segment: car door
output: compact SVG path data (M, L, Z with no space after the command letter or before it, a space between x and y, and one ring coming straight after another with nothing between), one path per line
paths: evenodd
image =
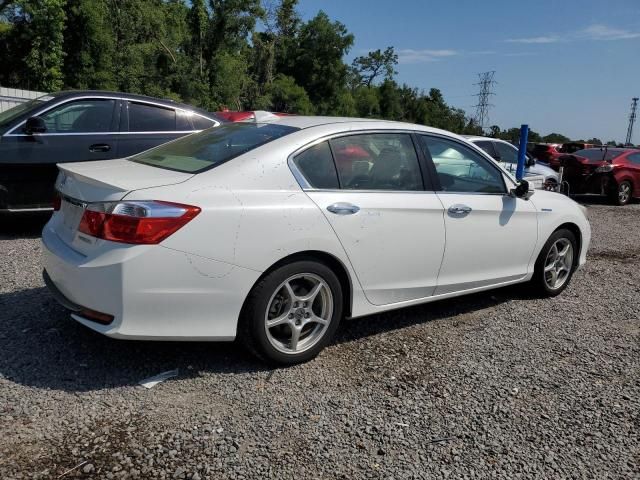
M437 283L436 295L462 291L519 280L526 276L537 239L537 215L532 202L510 195L506 187L504 175L492 162L470 147L454 139L435 135L420 135L420 142L434 169L437 192L445 210L446 248Z
M409 133L365 133L341 136L325 141L305 150L294 158L293 165L307 181L306 192L322 211L333 228L344 248L369 301L376 305L384 305L427 297L433 295L444 250L445 235L442 204L433 190L427 177L423 176L420 158Z
M56 163L102 160L115 158L118 142L117 129L120 103L118 99L106 97L83 97L70 99L37 113L44 121L47 131L40 133L26 134L20 125L2 138L3 149L12 164L13 178L17 183L10 195L9 203L18 207L33 207L49 205L53 196L53 187L57 173Z
M125 113L120 128L122 133L118 153L118 157L127 157L170 141L195 131L189 119L183 110L163 105L140 101L129 100L124 102Z

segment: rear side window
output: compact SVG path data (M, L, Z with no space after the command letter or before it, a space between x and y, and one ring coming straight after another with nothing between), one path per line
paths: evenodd
M134 132L151 132L176 131L176 113L174 109L140 103L131 102L129 105L129 131Z
M311 187L321 189L338 189L339 186L337 174L329 144L326 141L311 147L295 157L294 163L303 175Z
M92 133L109 132L113 116L114 108L116 101L112 99L81 99L83 100L71 101L58 106L41 115L46 125L46 133Z
M422 177L416 152L410 135L397 133L375 133L346 136L330 140L342 189L357 190L374 190L415 191L424 189Z
M603 148L601 149L589 149L577 150L572 154L594 161L610 161L625 153L623 150L617 149L607 149Z
M195 130L203 130L214 126L215 122L214 121L204 117L197 115L194 114L192 117L193 126Z
M179 139L131 157L131 161L167 169L190 173L196 173L209 169L299 129L283 125L247 123L224 124L217 128L185 136Z
M480 148L488 154L493 158L497 157L496 156L496 153L493 144L493 142L489 141L477 141L473 143Z

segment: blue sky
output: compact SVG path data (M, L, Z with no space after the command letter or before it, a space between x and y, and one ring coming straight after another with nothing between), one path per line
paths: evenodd
M441 0L436 1L382 0L300 0L300 10L306 20L322 9L333 19L341 21L355 36L355 44L347 60L371 50L393 46L400 55L397 80L419 88L440 88L449 104L474 113L477 72L496 70L493 105L490 113L490 123L505 128L528 123L533 130L545 134L555 131L576 139L596 136L601 139L623 141L626 134L631 98L640 94L640 0L540 0L529 2L514 0ZM636 124L634 143L640 143L640 124Z

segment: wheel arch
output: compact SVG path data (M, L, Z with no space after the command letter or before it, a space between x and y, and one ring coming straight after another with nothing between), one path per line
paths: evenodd
M339 279L343 295L343 317L350 317L352 313L353 295L353 285L351 277L348 270L342 261L333 255L319 250L307 250L294 253L280 259L264 271L254 283L249 291L248 298L250 293L257 284L267 275L281 266L297 261L304 260L312 260L327 265L336 275ZM247 300L245 297L245 304Z
M574 235L578 244L577 246L578 254L574 256L574 266L577 266L579 262L580 256L582 252L582 246L583 242L582 233L578 225L574 223L570 222L565 222L557 227L552 234L559 230L564 229L571 231Z

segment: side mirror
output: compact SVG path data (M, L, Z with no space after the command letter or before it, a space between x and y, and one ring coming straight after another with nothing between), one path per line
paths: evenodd
M43 133L47 131L46 125L43 118L38 116L34 116L27 119L23 130L26 134L31 135L35 133Z
M534 191L529 189L529 182L525 180L521 180L519 184L510 192L513 196L527 200L533 197Z
M498 154L496 154L492 156L497 162L501 162L501 156Z
M532 157L527 157L526 164L527 167L530 167L535 166L536 162L536 160Z

